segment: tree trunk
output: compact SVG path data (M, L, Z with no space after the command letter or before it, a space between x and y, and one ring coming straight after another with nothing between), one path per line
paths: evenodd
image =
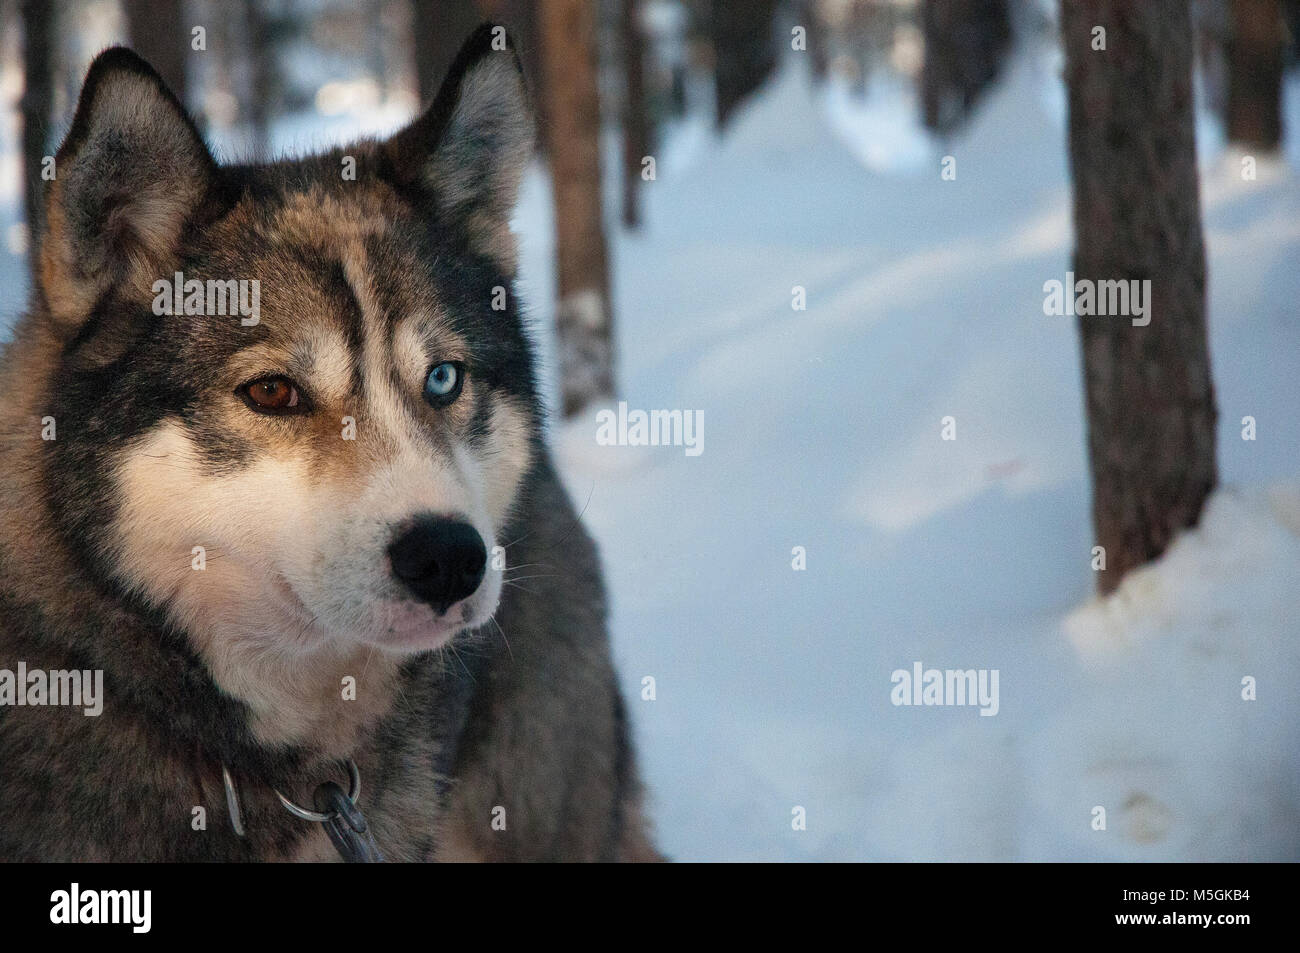
M24 39L24 91L21 101L24 198L24 213L29 235L28 259L35 278L38 257L35 251L44 223L42 166L46 151L53 91L52 61L55 11L50 0L23 0L21 7L22 27Z
M600 150L600 117L597 85L595 4L585 0L548 0L538 8L543 64L543 84L549 101L551 174L556 220L557 300L556 327L560 363L563 413L567 417L581 412L588 404L613 394L611 315L605 238L603 228Z
M1096 543L1105 549L1107 569L1098 576L1101 592L1112 591L1128 571L1162 554L1177 531L1195 524L1216 481L1215 438L1216 410L1210 370L1205 313L1205 256L1201 229L1194 132L1191 25L1187 0L1061 0L1069 110L1069 152L1074 184L1075 272L1076 280L1150 280L1146 326L1134 326L1130 317L1081 316L1080 321ZM1093 50L1093 28L1105 28L1106 50Z
M413 0L412 26L414 34L414 49L421 104L426 106L433 101L457 53L473 31L483 21L483 16L475 0Z
M1231 32L1228 44L1229 82L1227 110L1228 138L1232 141L1254 149L1275 150L1281 143L1281 85L1283 69L1283 21L1279 0L1231 0Z
M270 115L275 57L267 20L263 7L264 0L244 0L244 25L248 39L248 97L246 114L248 119L255 154L265 159L270 157Z
M773 29L777 0L711 0L710 31L715 58L716 112L718 128L722 128L734 112L768 77L776 63Z
M186 60L190 49L192 24L185 21L182 0L123 0L122 6L126 17L131 47L150 63L183 105L187 105Z
M644 38L640 21L640 0L622 0L621 23L625 85L623 211L624 224L629 228L636 228L640 219L638 202L643 160L651 151L644 85Z
M957 129L970 115L980 95L998 76L1011 39L1010 17L1005 0L923 0L922 25L925 54L920 80L923 121L928 129L945 133Z
M825 80L829 71L828 32L822 19L817 0L800 0L797 8L800 23L806 30L807 52L811 59L811 71L814 79L819 82Z

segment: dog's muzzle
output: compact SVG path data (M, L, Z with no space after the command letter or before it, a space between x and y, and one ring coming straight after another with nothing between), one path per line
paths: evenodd
M486 549L483 539L474 527L462 521L431 516L421 516L397 536L388 551L394 575L420 600L429 604L440 614L459 601L473 594L483 579L486 562Z

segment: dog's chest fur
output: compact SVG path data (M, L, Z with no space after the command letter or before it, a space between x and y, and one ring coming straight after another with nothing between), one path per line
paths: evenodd
M0 857L16 860L338 860L322 826L292 817L277 800L275 788L309 809L316 785L332 779L347 789L347 773L343 762L298 749L275 750L257 744L241 723L239 705L222 696L185 658L151 658L147 646L161 635L136 632L146 650L123 659L119 642L111 662L84 638L71 650L48 645L32 627L13 622L38 622L30 611L3 603L9 621L2 640L6 657L21 657L29 669L62 670L112 665L105 674L106 701L102 715L91 717L65 707L28 706L0 708L5 805L0 824ZM363 781L360 804L386 860L433 860L438 844L441 813L472 682L429 655L409 660L398 678L389 710L377 723L364 729L353 752ZM235 835L220 771L224 762L235 781L246 836ZM102 619L120 638L129 615Z

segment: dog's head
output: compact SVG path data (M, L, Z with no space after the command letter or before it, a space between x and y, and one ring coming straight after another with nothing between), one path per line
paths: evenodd
M98 572L160 607L212 649L282 648L289 654L329 644L376 646L399 653L432 648L491 617L501 592L501 531L537 448L532 358L513 292L514 253L508 220L532 146L532 120L515 52L486 27L469 40L428 112L386 142L366 142L302 160L247 167L218 166L177 101L147 64L125 48L106 51L92 65L47 193L47 228L40 259L41 312L62 351L46 383L43 408L57 426L46 475L60 524Z

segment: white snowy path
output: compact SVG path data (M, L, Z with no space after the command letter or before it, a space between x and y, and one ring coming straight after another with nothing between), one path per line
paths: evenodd
M594 415L559 434L562 466L601 548L613 603L612 631L662 846L677 859L1300 859L1300 645L1300 545L1295 498L1221 492L1198 532L1180 542L1161 565L1134 577L1110 607L1081 610L1094 588L1077 337L1073 319L1042 315L1042 283L1066 271L1072 238L1064 136L1044 69L1027 56L982 108L968 133L905 173L873 174L840 142L798 72L787 70L720 141L698 136L694 154L645 188L648 227L615 243L620 395L633 408L703 410L705 449L597 447ZM1220 458L1225 484L1253 486L1298 475L1300 188L1276 167L1247 184L1213 164L1204 182L1213 356L1221 415ZM1001 712L891 706L891 671L925 667L1000 670ZM549 300L549 212L538 176L523 208L526 289L535 303ZM939 155L957 156L957 181L939 181ZM1242 416L1258 418L1259 440L1241 440ZM1258 701L1240 700L1244 675L1258 679ZM791 547L807 547L808 570L791 570ZM958 440L940 441L943 416L957 418ZM1107 808L1107 831L1091 830L1093 806ZM794 285L807 288L807 311L791 310ZM793 806L807 809L807 831L791 830ZM641 679L656 679L656 701L641 700Z

